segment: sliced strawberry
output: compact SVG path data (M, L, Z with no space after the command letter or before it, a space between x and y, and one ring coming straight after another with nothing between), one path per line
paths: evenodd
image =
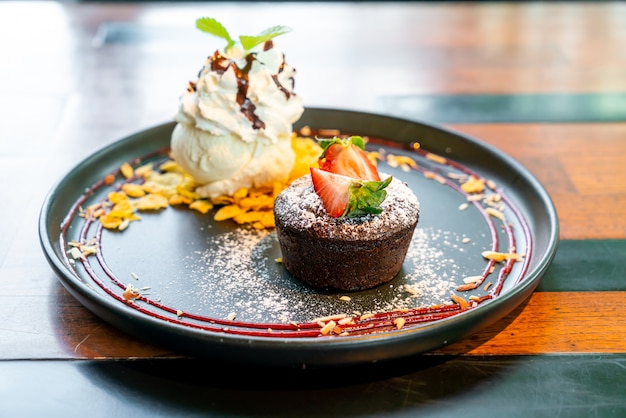
M374 181L355 179L339 174L311 167L310 171L314 189L321 200L327 213L332 217L338 218L345 216L351 217L362 216L369 214L378 214L382 212L380 206L386 196L385 188L390 184L393 178L389 177L383 181Z
M363 140L359 137L352 137L346 140L342 140L338 138L328 141L324 141L321 145L325 150L319 162L320 169L337 174L345 175L349 177L366 180L376 181L380 181L380 177L377 168L367 156L363 149Z
M348 205L349 199L349 188L352 180L348 177L341 175L334 174L330 172L311 167L310 171L314 189L321 200L327 213L332 217L341 217L344 213Z

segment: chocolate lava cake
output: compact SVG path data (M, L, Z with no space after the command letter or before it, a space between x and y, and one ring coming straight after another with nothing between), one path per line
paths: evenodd
M406 184L394 178L387 188L387 196L381 205L382 213L355 217L330 217L314 189L310 174L295 181L276 198L274 209L278 240L282 253L282 262L289 273L303 282L316 287L352 291L368 289L392 280L401 268L419 218L419 201Z

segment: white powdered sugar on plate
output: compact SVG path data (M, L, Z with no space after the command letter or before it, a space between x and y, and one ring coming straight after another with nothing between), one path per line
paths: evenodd
M332 292L307 286L289 275L278 260L281 254L275 232L242 228L238 228L225 233L208 236L205 249L194 252L185 258L185 277L194 287L193 294L189 294L189 312L223 319L235 317L237 321L270 323L285 322L309 322L321 317L339 314L370 313L425 306L450 302L450 293L458 284L461 277L469 274L460 267L464 263L451 254L451 241L461 242L462 238L450 232L418 228L415 232L402 270L396 278L390 282L370 290L347 293ZM457 246L459 257L463 258L464 247Z

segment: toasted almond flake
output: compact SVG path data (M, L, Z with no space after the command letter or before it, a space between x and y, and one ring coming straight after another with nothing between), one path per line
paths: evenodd
M123 231L129 226L130 222L130 221L127 217L125 220L124 218L118 227L118 229L121 231Z
M492 190L495 190L497 186L494 180L488 179L486 182L487 187Z
M465 202L460 205L459 204L458 210L461 211L462 211L466 210L469 206L470 205L466 202Z
M404 318L400 317L394 319L393 322L397 329L400 329L405 325L406 321Z
M298 323L294 321L290 321L289 324L297 328L299 327L299 324Z
M322 335L326 335L330 333L337 325L338 324L334 321L332 320L327 323L321 328L320 332Z
M177 312L176 313L178 318L181 318L183 315L184 314L182 310L177 310Z
M352 299L348 296L341 296L339 299L342 301L349 301Z
M475 283L480 281L484 278L483 277L482 275L478 275L474 276L464 277L463 282L467 284L471 283Z
M194 202L193 201L180 195L174 195L170 197L169 196L168 201L169 205L175 206L184 204L189 205Z
M505 220L505 217L503 213L496 209L491 207L487 207L485 210L489 215L499 219L503 221Z
M104 214L105 212L103 208L99 208L92 213L92 217L94 218L98 218Z
M222 221L228 219L230 219L245 212L242 208L234 204L221 207L214 215L214 220L218 221Z
M465 182L461 184L462 190L468 193L483 193L485 185L485 180L481 178L478 178L474 176L470 176Z
M244 187L239 189L233 194L233 198L234 198L236 202L241 199L242 199L248 195L249 191L249 189Z
M406 156L396 156L395 159L402 165L406 165L412 168L413 168L417 167L417 163L410 157Z
M447 180L443 177L439 175L436 175L434 178L435 180L441 184L446 184L447 182Z
M203 214L207 214L209 210L213 208L213 204L207 200L203 200L199 199L201 200L196 200L189 204L189 208L197 211ZM184 195L182 200L184 201Z
M227 319L231 321L235 319L237 315L235 312L232 312L228 314Z
M467 177L467 175L462 173L457 173L451 172L447 174L448 177L452 179L459 180L466 179Z
M460 292L464 292L476 289L477 285L476 283L467 283L469 284L464 284L457 287L456 290Z
M463 298L455 294L451 294L451 299L460 306L461 309L466 309L469 305L467 301Z
M367 152L366 154L372 163L376 164L378 160L382 161L386 158L383 155L384 151L382 150L378 150L380 151L375 151Z
M505 253L490 251L483 251L481 254L484 258L498 262L500 262L506 259L506 255Z
M479 201L483 199L486 196L483 194L477 194L473 195L467 196L466 200L469 202Z
M349 317L346 317L336 322L340 325L354 324L354 319Z
M466 244L472 241L471 240L469 237L466 237L462 239L462 243Z
M88 245L82 245L84 246L80 247L81 251L81 254L85 256L86 257L90 257L88 256L93 255L98 252L98 251L96 247L92 247Z
M131 301L140 297L140 294L138 290L134 288L131 284L128 284L126 288L122 294L122 297L127 301Z
M336 136L340 135L340 131L337 129L321 129L317 132L319 132L320 136Z
M82 257L82 253L79 249L78 247L72 247L68 252L71 257L75 260L80 258Z
M81 247L79 246L83 245L78 242L73 240L68 242L68 246L73 247Z
M370 318L374 317L374 314L370 313L369 314L365 314L361 315L359 319L363 321L364 320L370 319Z
M471 300L475 302L480 302L480 298L479 297L475 295L472 295L468 298Z
M127 183L122 185L122 190L127 196L132 197L140 197L145 195L146 193L144 189L143 189L141 185L134 183Z
M489 195L489 199L494 202L500 202L502 199L502 197L500 193L496 193Z
M490 282L488 283L483 287L484 291L488 291L491 287L493 284L494 283Z
M312 321L314 322L321 323L325 323L329 321L333 321L342 319L348 316L345 314L338 314L334 315L323 317L318 318Z
M333 326L332 333L333 333L337 335L341 335L343 333L343 329L338 325L337 324L334 328Z
M152 193L145 196L141 197L134 201L133 206L138 210L142 211L157 210L169 207L169 202L167 198L160 194L156 194Z
M422 293L417 289L416 285L404 284L404 290L412 295L418 295Z
M135 174L138 176L145 178L149 177L153 172L153 167L154 167L153 163L148 163L144 165L139 167L135 170Z
M439 155L428 152L425 156L428 160L441 164L446 164L447 160L447 159Z
M133 177L134 171L132 167L129 163L125 163L120 167L120 171L122 174L126 179L131 179L129 178Z
M490 251L483 251L481 254L484 258L498 262L506 260L513 259L519 262L523 257L523 255L515 253L506 253Z
M84 213L86 217L91 217L95 211L102 208L102 206L100 203L96 203L98 204L95 204L88 206L84 212ZM125 196L125 194L121 193L121 195Z
M182 171L182 169L175 160L168 160L159 166L159 170L164 171Z
M409 309L407 308L396 308L398 309L394 309L390 312L399 313L405 313L409 311Z

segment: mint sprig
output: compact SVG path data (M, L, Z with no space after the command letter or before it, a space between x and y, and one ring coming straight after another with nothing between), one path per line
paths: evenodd
M288 27L279 25L268 28L263 31L258 35L254 36L249 36L243 35L239 37L241 44L245 50L250 50L256 46L272 39L280 35L290 32L292 29Z
M239 41L241 45L246 52L263 43L283 34L290 32L291 28L281 25L277 25L266 29L256 36L251 36L243 35L239 36ZM223 39L227 41L227 45L225 49L231 49L236 43L224 26L214 18L208 17L203 17L196 20L196 28L206 33L208 33Z
M226 49L228 49L234 46L235 42L232 38L229 33L223 25L215 19L210 17L204 17L196 20L196 28L202 31L224 39L228 42Z

